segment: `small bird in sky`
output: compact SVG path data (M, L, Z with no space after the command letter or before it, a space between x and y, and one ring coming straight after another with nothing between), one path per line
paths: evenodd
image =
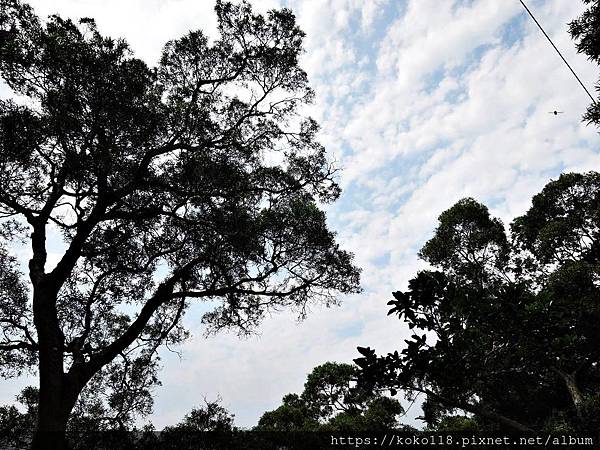
M556 110L552 111L548 112L551 114L557 115L563 113L563 111L559 111Z

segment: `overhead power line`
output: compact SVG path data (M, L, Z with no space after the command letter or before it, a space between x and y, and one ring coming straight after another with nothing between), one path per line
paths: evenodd
M593 102L594 103L596 102L594 98L590 93L586 87L572 68L555 45L533 14L526 5L523 0L519 0L522 5L542 32L547 39L571 72Z

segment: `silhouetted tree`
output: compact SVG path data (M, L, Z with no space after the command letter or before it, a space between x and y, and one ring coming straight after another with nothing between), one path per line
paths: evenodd
M163 448L179 448L183 449L204 448L225 448L234 444L233 438L239 430L234 425L234 415L221 405L220 398L214 401L204 400L204 405L194 408L185 416L181 422L173 426L167 426L157 434L151 431L143 433L136 442L136 448L144 449ZM222 439L219 446L213 446L219 441L218 437Z
M6 405L0 406L0 446L3 448L10 448L23 449L27 448L30 444L37 417L38 390L32 387L26 387L16 398L17 403L24 407L25 411L21 412L18 408L13 405Z
M231 432L234 428L234 415L229 412L226 408L222 406L219 399L212 401L205 400L204 405L192 409L190 413L186 414L182 421L173 427L168 427L164 430L184 431L188 430L193 431Z
M296 394L286 394L282 400L282 405L271 411L264 412L259 420L258 424L255 428L256 430L279 431L316 431L320 425L317 414L314 409Z
M302 316L308 301L336 302L335 293L358 292L359 275L350 254L340 249L317 203L334 201L341 193L323 147L314 139L319 126L312 120L301 116L298 108L314 98L305 73L297 66L304 36L289 9L270 11L266 16L255 14L246 2L239 5L216 1L219 37L212 43L198 30L165 44L159 66L152 68L133 56L125 41L102 37L91 18L75 22L54 16L42 23L29 6L16 0L0 0L0 75L18 97L0 100L0 238L0 310L3 333L0 343L0 359L3 376L12 376L33 367L39 374L39 413L33 448L62 448L68 419L82 391L91 388L120 421L151 408L151 388L157 384L157 350L161 344L176 344L187 336L180 320L190 301L220 300L217 307L203 317L210 333L229 327L248 334L267 311L293 306ZM28 243L31 254L26 283L8 249L20 242ZM55 265L48 262L49 247L61 252Z
M90 448L89 444L95 442L102 432L111 431L135 432L136 430L131 420L125 422L112 414L116 411L108 409L104 403L93 395L91 390L86 390L80 395L78 403L72 412L67 427L66 433L71 448L80 449ZM23 412L13 405L0 406L0 448L13 448L24 449L29 448L36 426L38 415L39 389L30 386L23 389L16 399L17 403L22 406Z
M409 394L424 393L426 397L425 418L430 426L436 426L443 418L459 409L473 414L484 429L565 430L565 422L571 431L596 431L599 415L598 392L600 385L600 284L600 174L592 172L585 174L563 174L534 197L529 211L512 222L510 241L500 220L491 217L486 207L471 199L463 199L441 215L434 237L425 244L419 255L434 268L421 271L409 283L407 292L393 292L390 314L395 314L415 331L401 351L378 357L373 349L358 347L362 357L354 361L362 368L361 385L376 388L405 389Z
M355 386L359 367L348 364L328 362L315 368L308 376L301 395L289 394L283 397L283 404L274 410L266 412L260 417L256 431L369 431L384 430L399 427L398 418L404 411L398 401L373 392L363 390Z

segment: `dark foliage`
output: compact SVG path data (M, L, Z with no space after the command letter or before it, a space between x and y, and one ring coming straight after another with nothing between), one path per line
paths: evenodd
M341 193L323 147L316 141L317 123L299 114L299 108L314 96L298 63L304 37L289 9L273 10L265 16L255 14L247 3L216 2L219 38L210 43L200 30L166 43L159 65L152 68L133 56L124 40L102 37L91 18L75 22L54 15L42 22L29 6L17 0L0 0L0 75L18 97L0 100L0 293L3 339L0 343L0 363L5 377L31 368L40 375L39 432L64 431L71 410L80 407L102 410L104 420L122 428L136 415L150 412L158 365L157 348L178 343L187 336L179 321L191 301L218 300L216 308L203 317L210 333L227 328L250 334L266 312L290 306L303 316L308 301L336 304L336 293L358 292L359 272L352 264L352 255L340 249L317 203L334 201ZM25 283L6 248L20 241L28 245L32 254ZM62 237L64 248L55 266L48 264L48 246ZM75 406L83 390L93 404ZM63 444L47 443L46 449Z
M441 215L434 237L427 242L420 254L433 268L419 272L409 283L407 291L394 292L390 312L407 324L414 333L401 351L379 357L371 348L359 348L362 357L354 361L361 367L361 378L365 387L403 389L410 396L425 394L424 419L431 428L447 429L453 422L460 430L466 426L488 431L517 430L597 433L598 410L597 395L600 384L600 284L600 174L592 172L585 174L569 173L550 183L535 197L528 212L512 221L510 241L501 222L491 217L486 207L471 199L462 200ZM473 414L473 419L450 418L458 409Z
M170 431L180 432L193 431L226 433L234 430L234 415L230 413L227 409L220 404L220 399L213 401L207 401L205 398L204 405L193 409L184 418L180 423L172 427L168 427L163 430L163 434Z
M315 368L308 376L301 395L291 394L284 396L282 405L272 411L265 412L259 421L255 431L276 431L297 432L301 431L362 432L387 430L399 427L398 418L404 411L398 401L374 392L369 392L356 387L356 379L358 372L358 367L348 364L328 362Z

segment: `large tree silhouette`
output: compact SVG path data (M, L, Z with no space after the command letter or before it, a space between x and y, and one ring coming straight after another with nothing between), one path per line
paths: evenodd
M217 304L203 319L210 332L230 327L247 334L267 311L291 306L303 314L308 301L336 302L335 293L358 292L359 272L352 264L352 255L339 248L317 203L335 201L340 192L322 146L314 139L319 126L298 110L314 96L298 63L303 37L290 10L283 9L257 16L247 4L216 3L219 37L213 43L199 30L167 43L157 68L133 57L125 41L102 37L91 18L74 22L55 16L41 22L29 6L16 0L0 0L0 74L17 97L0 101L0 193L1 235L0 274L2 336L0 354L3 376L12 376L32 367L39 373L39 413L33 448L63 448L66 422L82 391L91 388L108 396L107 405L125 413L148 407L149 388L156 382L156 351L161 344L178 343L187 335L179 322L190 301L218 300ZM19 242L29 245L28 281L19 272L18 262L11 254ZM49 246L62 251L55 264L48 261Z

